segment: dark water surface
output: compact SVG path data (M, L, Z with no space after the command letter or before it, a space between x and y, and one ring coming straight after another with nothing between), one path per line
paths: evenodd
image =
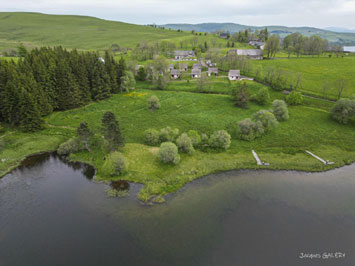
M310 173L259 171L237 171L208 176L192 183L168 198L166 205L142 206L136 198L140 185L130 184L129 196L125 198L110 198L105 191L117 186L108 184L98 184L93 181L94 169L82 164L69 164L53 154L32 157L26 160L22 166L0 180L0 266L32 265L37 266L61 265L86 266L96 265L151 266L167 265L188 266L250 266L355 265L355 165L323 173ZM301 253L319 255L325 258L299 259ZM324 252L341 257L345 253L345 258L326 258Z

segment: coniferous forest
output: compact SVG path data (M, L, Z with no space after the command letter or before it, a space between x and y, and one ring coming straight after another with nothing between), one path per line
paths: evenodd
M122 58L117 64L113 58L108 52L102 59L96 52L79 52L76 50L68 51L59 46L54 48L46 48L34 49L23 58L16 63L13 61L0 61L0 121L19 127L26 131L33 131L41 129L44 123L42 117L58 110L59 111L71 109L83 106L92 101L97 101L108 98L112 94L120 92L120 81L126 70L126 65Z

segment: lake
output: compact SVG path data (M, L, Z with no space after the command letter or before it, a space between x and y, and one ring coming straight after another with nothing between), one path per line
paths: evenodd
M44 154L27 158L21 166L0 180L0 266L33 265L39 266L58 265L72 265L175 266L210 266L249 266L355 265L355 165L322 173L302 173L291 171L235 171L210 175L193 182L174 194L167 196L165 204L151 206L143 205L135 197L142 185L129 184L129 195L124 198L109 198L106 190L113 188L108 184L99 184L94 181L95 170L89 166L77 163L69 163L54 154Z

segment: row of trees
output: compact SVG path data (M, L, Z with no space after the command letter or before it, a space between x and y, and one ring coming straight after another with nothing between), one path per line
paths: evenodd
M289 35L284 39L283 44L283 49L287 52L290 57L291 54L295 54L299 57L301 55L317 55L317 56L321 55L327 51L329 51L329 45L328 40L322 38L318 36L314 35L310 37L304 36L302 34L298 33L294 33Z
M230 36L230 39L234 42L247 43L252 40L258 40L263 42L268 40L269 36L269 33L266 27L265 29L253 31L252 33L251 29L245 29L247 30L237 32Z
M47 48L35 49L28 53L17 63L10 61L0 61L0 121L20 127L28 131L34 131L42 128L43 123L42 116L47 115L57 110L66 110L82 106L92 101L96 101L108 98L113 93L119 93L134 85L134 78L132 74L127 72L127 68L124 60L122 58L117 64L112 56L107 53L101 59L97 53L89 52L82 53L75 50L68 51L60 47L55 48Z

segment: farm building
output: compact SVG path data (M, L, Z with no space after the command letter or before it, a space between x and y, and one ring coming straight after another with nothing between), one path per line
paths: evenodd
M232 55L245 56L249 59L254 59L259 60L263 59L263 51L260 49L232 49L228 51L228 55Z
M214 75L217 76L218 74L218 68L208 68L208 76Z
M250 40L249 45L255 47L253 48L264 50L265 42L255 41L251 41Z
M200 78L201 76L201 69L192 69L192 70L191 74L192 78Z
M229 80L239 80L241 79L240 70L230 70L228 74L228 76Z
M172 69L170 73L170 75L172 79L176 79L180 77L180 71L176 69Z
M169 71L172 72L170 71L174 70L174 66L175 65L171 64L169 66Z
M202 65L198 63L194 64L193 65L193 69L202 69Z
M176 50L174 53L175 59L177 60L181 60L189 58L195 57L195 55L194 51L184 51Z

